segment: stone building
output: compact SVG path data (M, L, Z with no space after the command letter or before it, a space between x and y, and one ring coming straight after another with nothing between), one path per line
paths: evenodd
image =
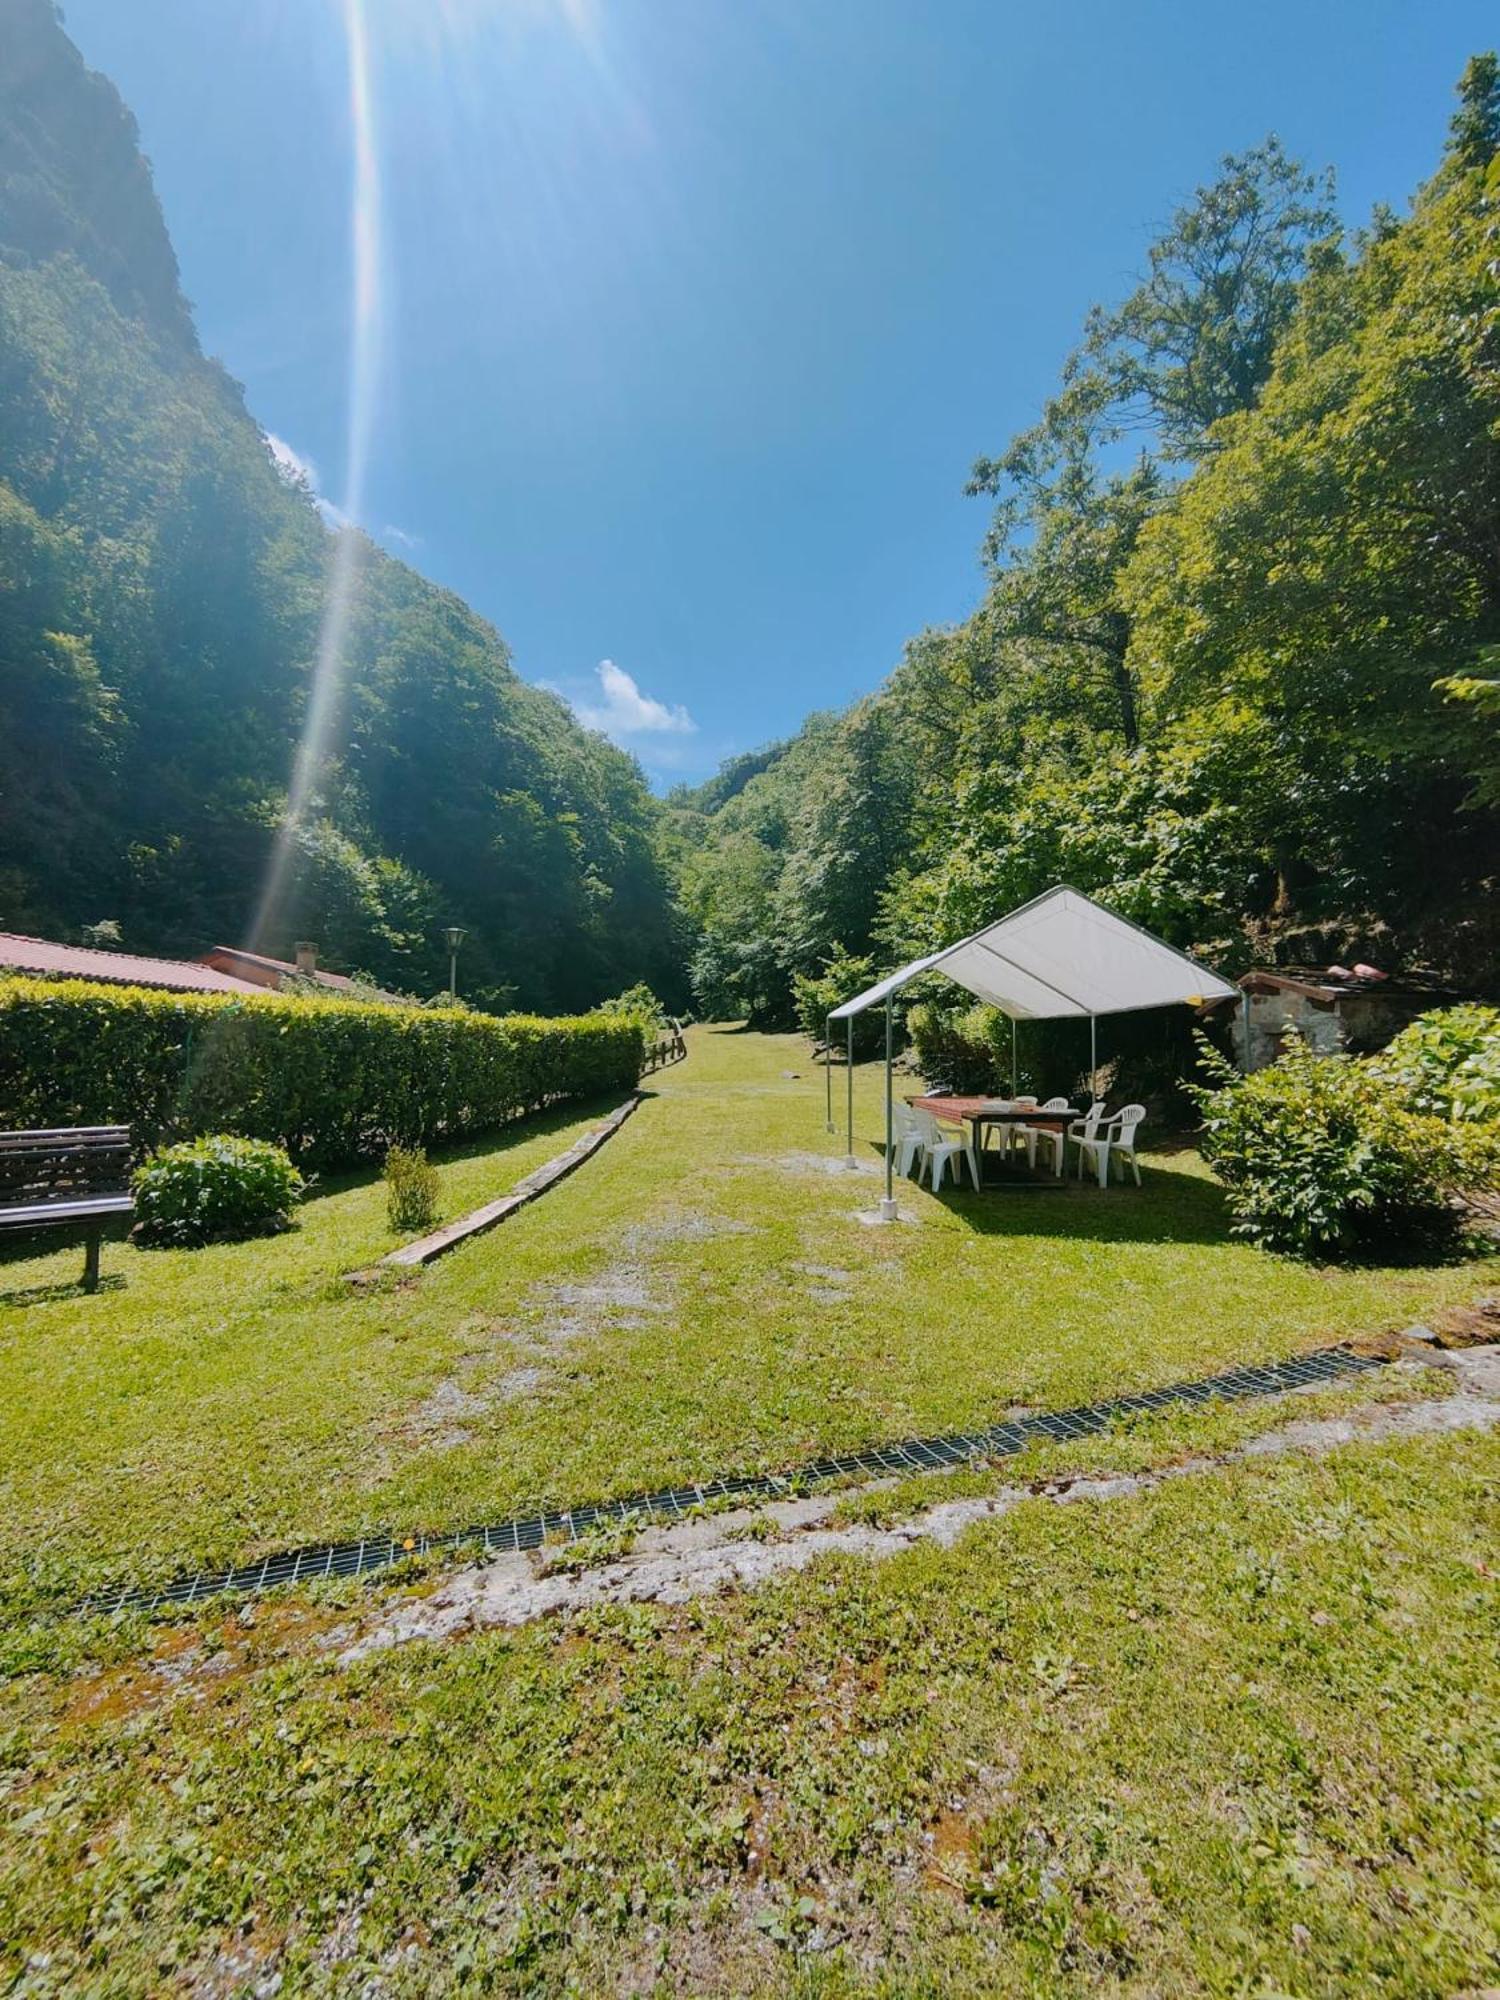
M1432 1008L1451 1005L1466 997L1418 974L1391 976L1365 964L1350 969L1341 966L1254 968L1237 981L1244 998L1229 1029L1236 1058L1242 1068L1257 1069L1277 1058L1285 1029L1294 1028L1320 1053L1368 1054L1385 1046L1410 1020Z

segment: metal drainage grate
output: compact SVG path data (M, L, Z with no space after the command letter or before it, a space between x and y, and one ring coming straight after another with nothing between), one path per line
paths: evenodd
M675 1520L708 1503L726 1499L772 1499L811 1484L852 1475L902 1474L957 1466L973 1459L1015 1455L1034 1439L1067 1440L1099 1433L1119 1417L1159 1408L1270 1395L1371 1371L1384 1365L1380 1359L1339 1347L1068 1410L1008 1420L979 1431L903 1441L815 1461L785 1475L744 1475L433 1535L385 1536L299 1548L224 1570L199 1573L154 1589L130 1587L86 1599L81 1609L96 1613L188 1605L223 1593L257 1594L278 1585L372 1573L427 1553L471 1548L489 1554L531 1551L549 1540L572 1541L594 1529L632 1517Z

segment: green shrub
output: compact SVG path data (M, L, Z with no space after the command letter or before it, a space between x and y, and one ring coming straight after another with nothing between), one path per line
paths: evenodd
M432 1229L437 1222L440 1179L437 1169L429 1161L424 1147L392 1146L387 1153L384 1170L386 1184L389 1226L394 1233L417 1234Z
M818 975L795 974L793 981L794 1002L798 1025L810 1041L821 1044L828 1030L828 1015L832 1010L873 984L877 977L872 959L835 951ZM885 1020L883 1008L871 1008L853 1018L853 1048L856 1061L871 1057L884 1050ZM833 1042L842 1050L848 1047L848 1023L834 1023Z
M190 1247L266 1234L290 1228L294 1211L306 1184L283 1148L266 1142L219 1134L160 1149L138 1168L132 1178L137 1213L132 1236L144 1245Z
M1203 1041L1204 1060L1215 1084L1193 1089L1203 1115L1203 1151L1225 1184L1236 1231L1270 1248L1309 1257L1388 1256L1401 1249L1441 1252L1457 1245L1465 1224L1456 1193L1494 1182L1494 1151L1448 1120L1410 1108L1371 1059L1315 1055L1300 1038L1291 1038L1278 1062L1241 1077Z
M1500 1008L1473 1003L1427 1012L1404 1029L1375 1060L1375 1067L1397 1088L1405 1092L1410 1108L1453 1119L1500 1120Z
M932 1083L962 1094L993 1094L1013 1088L1011 1073L1011 1029L1009 1019L997 1009L980 1003L957 1007L930 1000L909 1006L906 1020L918 1069Z
M640 982L618 995L600 1002L596 1012L610 1017L641 1021L647 1040L651 1041L669 1032L671 1025L666 1009L647 984Z
M230 1131L283 1144L299 1163L323 1168L381 1156L390 1144L429 1145L479 1134L555 1102L634 1087L644 1058L640 1022L597 1014L553 1019L327 1002L275 995L232 997L28 979L0 982L0 1123L21 1127L126 1122L141 1146L206 1132Z

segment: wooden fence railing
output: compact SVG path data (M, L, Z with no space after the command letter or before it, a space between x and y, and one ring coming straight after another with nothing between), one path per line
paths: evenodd
M670 1022L670 1031L647 1045L646 1054L642 1074L645 1075L684 1058L687 1052L684 1035L680 1023L674 1019Z

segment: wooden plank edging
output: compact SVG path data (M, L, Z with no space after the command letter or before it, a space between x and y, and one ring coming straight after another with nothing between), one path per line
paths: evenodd
M498 1225L563 1179L600 1149L638 1108L643 1096L637 1091L565 1151L516 1183L507 1193L460 1218L385 1255L379 1264L406 1269L423 1267L461 1243Z

